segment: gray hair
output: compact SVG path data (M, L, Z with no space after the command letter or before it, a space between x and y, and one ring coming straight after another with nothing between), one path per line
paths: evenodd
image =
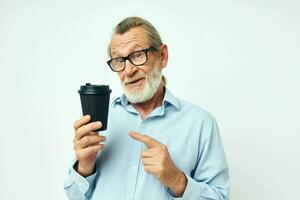
M163 44L160 36L158 32L152 24L146 20L139 17L127 17L117 24L113 31L112 37L119 34L123 34L134 28L141 27L145 31L147 38L147 40L150 46L156 49L159 49L162 45ZM111 58L111 43L110 41L108 48L108 54ZM164 86L166 86L166 79L164 75L163 74L162 79Z

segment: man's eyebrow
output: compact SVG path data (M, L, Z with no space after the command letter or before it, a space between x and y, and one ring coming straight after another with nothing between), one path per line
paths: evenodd
M132 53L136 51L138 51L144 48L140 45L139 44L135 44L132 48L131 47L129 52L131 52L125 56L121 56L117 55L116 57L111 57L114 58L121 58L126 57ZM112 55L117 52L113 51L112 50ZM139 48L141 49L136 49Z
M141 45L137 44L136 44L130 49L132 52L136 51L140 50L136 48L139 48L143 49L143 47ZM134 50L135 51L133 51L133 50Z

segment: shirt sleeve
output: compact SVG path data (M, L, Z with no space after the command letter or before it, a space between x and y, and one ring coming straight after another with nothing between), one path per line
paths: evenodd
M98 170L93 174L87 177L84 177L79 174L75 169L77 168L78 161L75 161L75 162L72 166L66 179L64 183L64 189L67 195L70 200L88 200L90 197L94 189L95 181L96 178L98 173Z
M167 190L171 199L176 200L229 200L229 192L230 188L229 179L229 173L223 147L216 122L214 118L209 118L211 119L206 119L202 125L201 132L199 140L200 144L197 163L194 169L190 172L183 172L187 178L187 185L184 192L182 197L175 197L174 193L169 189Z

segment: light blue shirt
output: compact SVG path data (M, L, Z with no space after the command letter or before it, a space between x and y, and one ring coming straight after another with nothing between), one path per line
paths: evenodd
M207 112L199 107L173 96L170 91L166 89L162 106L156 108L144 121L133 106L129 103L124 95L113 100L110 105L108 121L108 129L100 134L107 136L106 146L104 150L98 154L96 165L96 172L92 175L85 178L78 174L74 169L77 162L74 163L65 182L64 187L68 197L73 200L164 200L171 199L194 200L229 200L229 175L223 147L215 119ZM174 164L186 175L188 182L182 197L176 199L171 190L165 187L155 176L144 171L143 162L142 164L140 154L146 145L131 138L128 134L129 131L135 131L142 134L146 134L162 143L166 145Z

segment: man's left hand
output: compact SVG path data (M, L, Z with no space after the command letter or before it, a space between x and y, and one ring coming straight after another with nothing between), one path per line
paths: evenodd
M183 194L187 184L187 179L184 173L178 169L173 162L168 151L167 146L161 143L147 135L143 135L136 132L130 131L129 136L136 140L144 143L148 147L141 152L141 156L145 171L152 174L158 178L163 185L170 188L177 197L181 197Z

